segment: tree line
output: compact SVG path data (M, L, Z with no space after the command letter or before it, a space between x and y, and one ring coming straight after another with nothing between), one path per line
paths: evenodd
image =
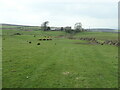
M86 30L82 28L82 26L81 22L77 22L79 23L75 23L74 28L73 30L71 27L64 27L66 28L61 27L60 30L63 31L67 32L68 33L73 33L82 32ZM51 29L52 28L48 26L49 22L50 21L46 21L42 23L41 26L41 30L46 31L50 31Z

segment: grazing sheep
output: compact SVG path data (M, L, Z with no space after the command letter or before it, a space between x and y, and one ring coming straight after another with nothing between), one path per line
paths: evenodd
M37 43L37 45L40 45L40 43Z
M43 39L44 42L46 39Z
M14 33L14 35L22 35L19 33Z
M43 39L37 39L41 41Z

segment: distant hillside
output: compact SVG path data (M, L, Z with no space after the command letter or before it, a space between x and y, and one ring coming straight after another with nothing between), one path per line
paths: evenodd
M2 23L2 26L26 26L33 27L37 27L39 26L35 26L27 25L23 25L11 24Z
M1 24L2 26L2 30L23 30L28 31L35 30L39 30L41 28L39 26L35 26L23 25L10 24Z
M36 26L24 25L8 24L1 24L2 26L2 30L22 30L27 31L40 30L40 26ZM93 28L89 29L85 29L88 31L99 32L117 32L119 31L115 29L103 28ZM56 27L52 27L50 28L54 28Z
M115 29L103 28L90 28L92 29L88 29L86 30L91 31L102 32L117 32L119 31Z
M2 24L2 26L24 26L26 25L22 25L10 24Z

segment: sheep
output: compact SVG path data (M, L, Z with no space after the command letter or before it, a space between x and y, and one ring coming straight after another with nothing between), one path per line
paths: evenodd
M42 39L45 41L47 39Z
M40 43L37 43L37 45L40 45Z
M41 41L43 39L37 39Z

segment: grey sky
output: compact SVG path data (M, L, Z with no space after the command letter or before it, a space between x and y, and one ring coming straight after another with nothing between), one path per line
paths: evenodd
M35 25L41 25L42 22L46 21L46 20L50 22L49 25L52 26L71 26L73 27L76 22L81 22L84 28L90 28L88 27L95 28L117 28L118 26L118 1L120 0L0 0L0 12L1 10L0 19L0 23L9 23L16 24Z

